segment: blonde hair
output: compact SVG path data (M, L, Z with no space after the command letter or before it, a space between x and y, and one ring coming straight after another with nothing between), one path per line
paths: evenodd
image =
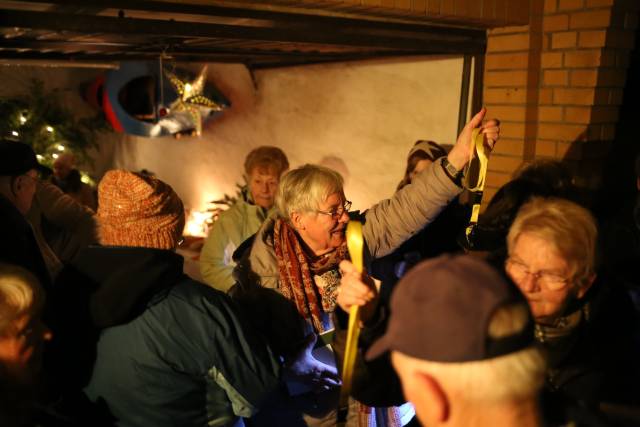
M546 367L545 359L539 349L533 345L520 351L486 360L457 363L445 363L429 361L414 358L400 353L400 363L408 363L413 365L413 369L426 373L437 379L440 384L447 390L463 397L467 401L481 402L493 404L535 397L543 384ZM529 321L528 309L524 303L504 306L497 309L488 325L488 335L493 338L500 338L521 332L526 326Z
M44 303L44 291L35 276L24 268L12 265L4 264L0 264L0 335L5 335L10 332L10 328L14 321L22 315L39 311Z
M597 227L595 220L589 211L573 202L564 199L535 197L520 208L507 236L507 245L509 253L511 253L519 236L523 233L530 233L554 245L559 254L564 258L570 267L573 280L578 286L582 286L595 271L596 265Z
M276 176L278 177L289 168L289 162L284 152L280 148L272 146L261 146L254 149L246 156L244 165L246 177L249 177L254 169L259 168L263 168L275 172Z
M343 196L343 178L339 173L331 169L317 165L306 164L290 171L285 174L280 181L275 199L275 203L279 216L288 220L293 212L309 212L313 211L332 194L337 193Z

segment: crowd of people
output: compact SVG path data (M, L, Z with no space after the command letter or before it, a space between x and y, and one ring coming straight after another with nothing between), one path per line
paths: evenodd
M633 301L640 283L614 272L615 261L601 253L602 242L610 242L573 183L570 172L559 162L537 162L520 172L494 196L474 230L465 232L470 212L460 179L472 155L472 131L479 128L489 151L500 137L499 121L485 119L483 109L468 122L449 152L433 141L419 140L408 153L406 171L395 193L364 211L351 211L339 172L310 163L290 170L286 154L277 147L261 146L248 153L244 166L245 187L236 203L218 217L205 241L200 258L203 284L185 275L179 248L185 223L184 204L170 185L150 175L120 170L109 170L98 183L97 204L88 207L38 175L41 167L28 143L0 141L0 399L0 426L87 426L455 426L632 425L639 422L640 387L638 310ZM346 417L339 403L349 310L359 305L361 336ZM361 272L351 263L344 232L349 221L362 222L365 270Z

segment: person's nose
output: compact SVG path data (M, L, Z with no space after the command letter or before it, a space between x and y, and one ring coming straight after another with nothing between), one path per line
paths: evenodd
M538 278L536 274L530 272L526 272L524 276L520 281L519 285L522 291L527 293L531 293L535 292L539 290L538 283Z
M340 216L338 220L339 220L340 223L346 223L349 221L349 217L348 212L345 208Z

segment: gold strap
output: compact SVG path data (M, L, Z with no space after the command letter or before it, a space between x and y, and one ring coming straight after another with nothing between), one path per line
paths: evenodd
M485 149L484 140L484 136L478 128L472 130L472 143L470 148L471 152L470 160L465 170L464 188L468 189L473 195L474 205L473 203L471 217L466 232L467 239L469 239L474 227L477 223L480 211L482 196L484 189L488 164L488 154Z
M465 174L464 187L472 192L482 192L484 188L488 162L488 155L485 150L484 139L484 134L480 133L480 129L477 128L472 130L472 143L470 149L470 159L465 169Z
M360 332L359 323L359 306L353 305L350 309L348 328L343 365L343 372L342 385L340 395L340 410L346 411L348 407L349 399L352 383L354 367L357 353L357 345ZM363 249L364 245L362 233L362 223L358 221L350 221L347 226L346 233L347 245L352 263L359 272L363 272Z

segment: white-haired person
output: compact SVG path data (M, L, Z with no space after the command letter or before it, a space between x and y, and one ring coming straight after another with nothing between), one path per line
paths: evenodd
M538 402L538 395L544 381L545 357L535 345L533 334L533 320L523 296L501 274L483 261L469 255L443 256L420 263L399 281L392 295L386 332L367 351L367 359L373 360L390 353L393 366L399 375L406 398L414 404L420 423L430 426L542 426L543 414ZM362 306L363 322L369 321L378 302L378 294L347 260L341 266L344 273L338 301L342 309L349 310L352 305Z
M505 264L506 271L527 299L536 322L535 338L548 354L549 366L546 377L546 388L558 397L594 406L602 402L637 403L640 396L638 392L637 344L633 344L638 332L637 319L629 296L613 282L602 276L598 277L596 262L598 231L595 219L589 211L575 203L562 199L537 197L520 207L507 236L508 257Z
M252 150L246 157L244 165L244 176L247 185L242 189L240 197L229 209L221 213L219 218L215 221L204 243L200 256L200 270L204 282L215 288L226 292L235 282L232 273L235 266L232 256L237 247L248 238L256 233L272 209L277 188L280 177L289 167L288 159L285 154L280 148L271 146L261 146Z
M6 264L0 264L0 426L16 426L29 425L36 410L34 404L39 393L42 365L42 359L44 343L52 338L50 330L43 323L41 319L45 296L44 291L35 276L22 267Z
M267 219L257 234L252 246L237 267L239 283L233 291L234 295L249 306L257 324L269 338L272 348L286 360L295 344L331 330L334 326L331 317L336 307L336 293L340 280L339 262L347 258L345 231L351 205L344 193L342 177L336 172L320 166L306 165L290 171L282 177L276 197L277 213ZM498 121L490 120L483 125L484 109L471 119L459 136L456 144L448 155L439 159L414 177L411 183L395 193L391 199L384 200L367 210L363 217L363 235L368 261L389 254L410 237L436 218L442 209L463 190L457 183L461 171L469 161L472 129L480 127L490 149L498 138L499 130ZM335 421L338 398L338 389L316 373L317 393L307 393L299 396L283 398L288 401L282 406L298 412L302 418L301 425L323 425ZM377 416L395 418L385 409L380 413L358 405L359 409L349 412L348 425L365 424ZM286 423L280 419L262 422L270 425ZM340 354L343 349L336 347L335 351ZM328 360L335 367L335 361Z

